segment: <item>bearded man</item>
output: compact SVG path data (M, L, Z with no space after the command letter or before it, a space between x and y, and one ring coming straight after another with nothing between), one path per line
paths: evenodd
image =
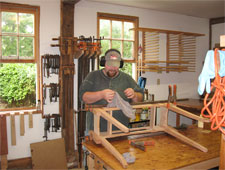
M118 69L123 67L123 61L121 55L119 51L115 49L110 49L105 52L105 56L102 57L100 61L100 65L105 67L103 69L94 71L89 73L83 82L79 90L79 96L80 100L87 104L96 105L106 105L112 102L116 92L117 92L122 99L130 103L143 101L143 89L139 87L131 76ZM113 112L113 117L123 124L128 127L129 122L129 118L120 110ZM93 130L93 114L87 111L86 118L86 133L87 135L89 130ZM107 130L107 121L101 117L100 122L100 131L102 132ZM114 126L112 130L116 129Z

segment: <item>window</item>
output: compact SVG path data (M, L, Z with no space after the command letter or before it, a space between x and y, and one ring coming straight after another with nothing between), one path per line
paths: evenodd
M40 9L38 6L34 6L18 4L0 2L0 64L0 110L10 110L27 109L32 108L36 106L36 102L40 99L40 85L39 80L40 75L39 64L39 21Z
M112 48L116 49L120 51L123 59L124 59L125 64L122 70L123 71L131 75L132 75L132 63L136 63L137 59L138 36L135 31L131 30L133 28L137 28L138 26L138 21L139 21L138 17L119 15L114 14L99 13L97 14L98 22L97 37L104 37L104 40L101 41L102 49L101 48L102 54L100 55L104 55L104 54L108 49Z

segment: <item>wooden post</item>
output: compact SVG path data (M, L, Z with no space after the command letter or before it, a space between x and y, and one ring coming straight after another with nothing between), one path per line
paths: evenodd
M62 136L65 141L65 148L67 156L67 162L71 163L75 161L74 135L74 94L74 53L73 49L74 37L74 6L80 0L61 0L61 7L60 40L60 69L59 74L60 92L59 107L60 113L62 117Z

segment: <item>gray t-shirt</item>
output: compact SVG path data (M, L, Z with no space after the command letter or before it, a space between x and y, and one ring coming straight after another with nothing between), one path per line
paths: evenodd
M82 97L85 92L91 92L100 91L106 89L110 89L115 91L118 92L121 97L126 101L131 102L131 99L129 99L125 96L124 91L124 90L128 88L132 88L135 92L139 92L143 94L143 89L140 88L130 75L127 74L123 72L119 71L119 74L115 77L111 78L107 76L106 77L102 70L95 70L97 71L90 72L85 79L82 84L79 90L79 97L82 102ZM119 121L126 126L128 126L129 122L129 118L125 116L121 110L119 110L113 112L113 117L115 118ZM91 112L87 112L86 117L86 130L93 130L93 115ZM107 129L107 122L104 118L100 118L100 131L106 131ZM106 100L103 99L91 104L95 105L106 105L108 104ZM116 129L114 126L112 130Z

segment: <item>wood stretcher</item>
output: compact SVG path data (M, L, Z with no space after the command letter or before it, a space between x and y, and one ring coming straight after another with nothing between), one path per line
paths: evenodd
M114 110L118 110L118 108L108 108L104 107L100 108L93 108L90 110L94 115L94 130L89 131L90 139L93 140L97 144L101 144L122 164L123 168L127 168L128 164L124 158L110 143L107 139L116 137L140 134L158 132L163 131L194 147L204 152L208 152L208 149L196 142L183 135L176 130L172 127L168 125L168 111L170 110L177 113L190 118L196 120L204 122L209 122L209 119L204 118L195 115L189 112L182 109L171 103L156 103L152 104L134 105L132 107L133 109L144 108L151 108L150 115L150 120L149 125L145 127L135 128L128 128L112 117L112 113ZM108 121L107 132L100 132L100 117L102 117ZM156 120L156 108L160 108L160 121L158 125L155 124ZM120 130L112 131L112 125L116 126Z

